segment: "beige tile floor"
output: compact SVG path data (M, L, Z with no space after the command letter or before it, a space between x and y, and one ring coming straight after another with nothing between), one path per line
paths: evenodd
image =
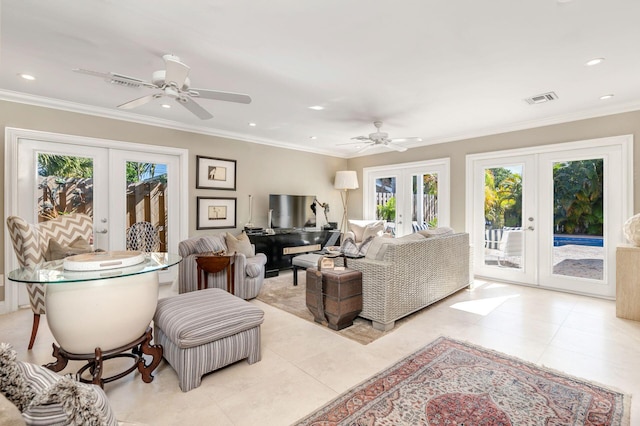
M152 384L144 384L137 373L106 385L105 389L119 419L126 422L158 425L288 425L350 388L441 335L467 341L510 354L541 365L614 387L636 396L640 393L640 323L615 318L615 302L550 291L478 280L471 289L465 290L412 316L411 320L379 340L364 346L342 337L325 328L305 321L256 300L250 302L266 311L262 331L262 361L253 365L241 362L205 376L200 387L185 394L178 389L176 373L163 361ZM51 346L53 339L44 320L33 351L26 350L31 322L31 311L21 311L0 316L0 340L12 343L17 350L19 359L43 364L51 361ZM633 401L631 413L631 425L640 424L640 401ZM172 295L172 288L162 286L161 297ZM65 373L78 368L78 364L69 365Z

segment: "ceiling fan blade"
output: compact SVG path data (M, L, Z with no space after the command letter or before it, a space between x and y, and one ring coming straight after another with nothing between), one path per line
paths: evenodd
M363 143L360 141L351 141L353 142L349 142L338 144L336 144L336 146L353 145L359 145Z
M390 140L393 142L399 142L416 141L421 142L422 140L422 138L418 137L409 137L405 138L395 138Z
M76 68L76 69L71 70L78 73L97 77L102 78L106 81L110 83L117 84L129 87L142 87L157 88L157 86L149 82L140 79L119 74L111 72L106 73L95 71Z
M125 103L118 106L118 108L123 109L132 109L138 107L147 103L160 95L154 94L150 94L152 95L147 95L133 100Z
M361 153L366 151L370 149L375 146L377 145L375 144L368 144L359 150L355 152L357 153Z
M384 143L383 146L385 146L385 147L399 152L403 152L407 151L407 148L402 146L396 145L392 143Z
M365 141L369 141L370 139L369 137L365 136L356 136L358 137L353 137L350 139L354 140Z
M252 100L250 96L245 94L204 89L190 89L189 94L194 97L199 97L199 98L233 102L247 104L251 103Z
M198 117L203 120L210 119L214 117L207 111L193 100L187 97L179 97L175 99L179 103Z
M169 84L173 82L178 89L182 89L189 74L190 67L183 63L179 61L176 57L169 55L165 55L164 57L166 69L165 78L165 83Z

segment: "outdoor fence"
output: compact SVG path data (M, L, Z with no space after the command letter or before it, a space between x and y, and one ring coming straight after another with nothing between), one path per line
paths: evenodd
M39 177L39 188L41 192L38 201L39 222L47 221L62 214L77 213L82 213L93 217L94 213L93 200L93 178L59 178L51 175L50 177ZM167 216L166 183L156 179L152 179L143 182L139 182L128 185L126 195L126 229L136 222L144 221L149 222L157 229L161 243L160 251L166 251L167 240L166 236Z
M436 195L426 194L420 197L414 193L412 218L417 218L417 207L421 197L423 205L422 209L424 216L421 221L417 219L413 219L418 222L430 223L437 219L438 204ZM395 194L386 192L378 192L376 195L376 206L381 206L386 204Z

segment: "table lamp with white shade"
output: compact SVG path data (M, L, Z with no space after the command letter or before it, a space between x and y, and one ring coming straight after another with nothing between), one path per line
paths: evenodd
M343 216L340 228L341 232L345 233L347 230L348 210L348 191L359 188L358 180L356 171L337 171L335 177L334 185L335 189L341 190L341 197L343 205Z

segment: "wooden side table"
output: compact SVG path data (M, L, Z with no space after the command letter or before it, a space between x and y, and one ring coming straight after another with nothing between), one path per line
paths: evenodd
M227 292L231 294L235 294L235 283L233 270L232 266L235 260L235 253L230 255L205 255L196 257L198 280L198 290L201 290L207 287L207 279L208 273L216 273L226 269L227 283Z
M351 326L354 320L362 310L362 272L348 268L341 270L325 270L321 272L314 268L307 268L306 304L308 308L314 315L314 321L319 322L327 321L329 329L338 330Z
M616 316L621 318L640 321L640 247L629 245L618 245L616 252Z

